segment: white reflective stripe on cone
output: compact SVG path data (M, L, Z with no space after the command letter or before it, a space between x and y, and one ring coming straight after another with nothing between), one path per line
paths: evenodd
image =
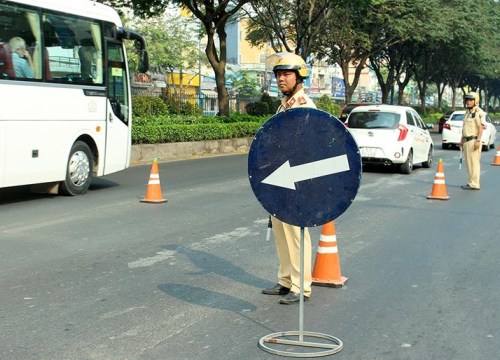
M318 247L317 249L317 253L324 254L333 254L338 253L338 248L337 246L333 246L331 247Z
M336 242L336 235L327 235L321 234L320 237L320 241L329 242Z

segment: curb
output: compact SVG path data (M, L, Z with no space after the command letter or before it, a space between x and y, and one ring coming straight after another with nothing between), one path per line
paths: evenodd
M162 162L197 158L209 156L214 156L244 153L248 153L253 137L244 138L204 141L157 144L146 144L132 145L131 150L130 166L138 165L151 164L156 157L160 163Z

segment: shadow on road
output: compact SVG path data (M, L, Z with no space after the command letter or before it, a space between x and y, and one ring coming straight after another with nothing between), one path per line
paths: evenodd
M0 188L0 205L21 202L43 199L52 198L59 196L58 195L38 193L31 192L29 184L24 186L16 186L12 187ZM93 178L90 186L88 191L96 191L106 189L113 187L120 185L119 184L109 180L100 178Z
M199 272L192 272L187 275L196 275L205 276L210 273L225 277L235 281L259 288L264 286L269 282L251 274L239 267L224 259L202 250L198 250L183 246L164 246L165 250L175 251L186 256L195 266L199 268ZM158 285L158 289L167 294L181 300L202 306L210 307L239 312L243 311L253 311L257 308L253 304L233 296L212 291L190 285L175 283L165 283Z
M172 283L159 284L158 289L168 295L183 301L201 306L236 312L244 311L249 312L256 310L256 306L251 303L230 295L219 293L209 290L184 284Z

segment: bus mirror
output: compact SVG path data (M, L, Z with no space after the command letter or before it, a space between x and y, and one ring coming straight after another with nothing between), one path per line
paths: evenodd
M138 63L138 70L140 73L144 73L148 71L149 67L149 59L148 54L146 50L139 50L138 55L139 60Z
M145 73L149 68L149 60L147 52L145 49L146 47L144 38L138 33L130 29L120 28L117 34L117 38L120 39L132 40L135 41L135 46L137 50L138 54L138 72Z

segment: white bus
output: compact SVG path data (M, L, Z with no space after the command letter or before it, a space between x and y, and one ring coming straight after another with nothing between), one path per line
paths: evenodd
M88 0L0 0L0 188L23 185L32 185L34 191L72 195L84 194L88 190L93 176L100 176L122 170L129 166L131 146L131 103L129 73L124 43L125 39L135 41L139 56L139 72L146 72L148 60L144 40L139 34L123 28L118 13L110 7Z

